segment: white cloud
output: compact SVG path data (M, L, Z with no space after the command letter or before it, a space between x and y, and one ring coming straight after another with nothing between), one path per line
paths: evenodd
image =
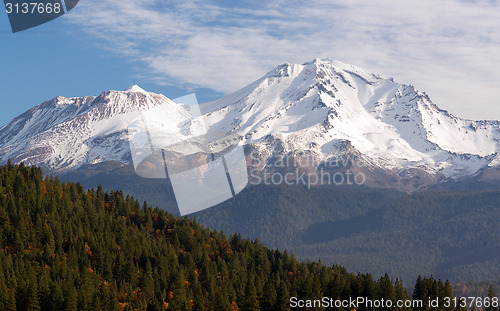
M227 93L234 91L255 80L275 66L285 62L303 62L319 57L330 57L368 69L385 76L392 76L399 82L409 83L430 94L436 104L461 117L481 119L490 118L500 119L500 107L497 96L500 85L500 8L496 1L420 0L397 1L393 0L366 1L356 0L322 1L276 1L269 3L262 1L238 1L230 6L204 1L184 1L180 4L173 1L157 0L83 0L69 19L99 39L99 46L104 42L110 52L129 57L144 65L140 75L151 75L151 80L180 85L206 87Z

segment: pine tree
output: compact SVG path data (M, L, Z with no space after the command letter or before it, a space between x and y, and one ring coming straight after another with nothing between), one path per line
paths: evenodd
M33 281L28 284L27 290L26 303L26 310L29 311L37 311L41 310L41 307L39 301L38 294L38 288L37 283Z
M39 293L39 298L40 308L43 310L47 310L51 309L51 298L52 292L51 294L49 282L50 277L49 273L45 270L42 274L38 283Z
M143 294L146 301L149 301L154 298L155 288L155 284L153 276L153 271L151 263L149 259L147 259L144 274L142 277L141 282L141 289Z
M362 288L361 292L361 296L370 299L375 299L376 295L376 284L371 274L366 274L368 275L362 275L360 276L361 280L361 284Z
M277 293L274 284L272 284L269 280L264 287L263 292L262 300L261 301L261 309L264 311L272 311L277 310L277 305L276 307L277 299Z
M247 282L245 289L245 294L243 298L243 302L241 306L241 310L244 311L257 311L261 310L260 307L259 301L257 295L257 291L254 284L253 279L252 280L251 276Z
M46 310L62 311L64 307L64 299L63 292L60 286L57 282L53 282L50 286L50 299L49 306Z
M490 285L488 291L489 305L490 306L486 308L486 311L499 311L498 300L498 299L496 296L494 289L492 285ZM496 300L493 299L496 298ZM496 302L496 303L494 302L495 300Z
M9 293L7 287L5 283L5 279L4 274L0 272L0 310L6 310L9 303ZM4 270L3 269L2 265L1 256L0 258L0 271Z
M428 299L426 286L425 282L420 275L419 275L416 282L413 293L412 297L414 301L418 300L423 301L423 305L422 307L418 307L415 311L422 311L427 309L427 303Z
M70 311L77 311L78 309L78 295L75 286L71 283L67 288L64 295L65 299L64 304L64 309Z
M231 303L230 303L228 295L226 286L220 282L218 285L217 293L215 299L214 306L214 310L217 311L226 311L230 309Z
M277 310L290 311L290 297L288 289L284 281L280 281L279 284L277 292Z
M379 297L382 298L387 301L392 301L393 304L397 303L396 302L396 292L395 294L393 283L387 273L384 276L379 279L378 283L378 287ZM391 308L383 308L380 310L389 310L393 308Z
M395 284L394 288L395 286L396 299L399 300L404 301L409 299L409 297L408 293L404 287L402 282L400 279L396 278ZM410 308L404 307L400 308L401 311L406 311Z
M175 275L172 290L173 297L170 301L171 305L174 310L184 311L188 311L191 309L189 300L188 300L185 283L186 281L185 273L183 268L180 268L177 274Z
M442 309L447 311L451 311L455 310L453 304L451 304L447 307L444 306L445 299L448 298L451 302L453 299L453 295L451 287L451 284L447 280L444 284L441 280L438 282L439 292L439 296L440 308L442 304Z

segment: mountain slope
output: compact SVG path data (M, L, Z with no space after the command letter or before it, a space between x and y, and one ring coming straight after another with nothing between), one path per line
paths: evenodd
M279 66L252 84L219 100L200 105L207 130L238 134L242 144L248 145L247 152L249 158L258 158L260 171L270 167L276 159L306 156L312 159L306 170L314 171L326 163L341 158L356 160L342 168L344 174L348 171L363 173L367 185L414 190L445 180L459 180L477 176L500 163L499 152L500 126L499 121L473 121L460 119L437 107L426 94L415 90L412 86L397 83L391 78L384 78L357 67L328 59L316 60L303 64L286 64ZM185 121L188 113L183 105L174 103L165 96L147 92L135 86L125 91L107 91L96 97L70 98L57 97L31 109L0 129L0 162L6 162L10 157L15 163L38 164L51 173L66 173L87 164L117 161L126 165L131 164L130 148L128 143L127 126L143 111L159 108L169 112L166 122L171 129L190 127Z
M16 118L7 125L0 129L0 162L6 162L9 158L18 163L23 162L30 165L39 164L51 173L59 173L73 170L85 164L91 164L109 161L117 161L128 164L131 160L127 134L127 126L138 116L141 111L158 107L171 111L172 115L186 113L183 107L176 104L164 96L146 92L135 86L125 91L110 91L104 92L97 97L69 98L57 97L40 105L35 107Z
M247 143L262 144L269 141L269 135L273 137L272 143L279 141L284 153L305 150L312 151L322 162L339 151L339 142L347 142L362 155L371 166L397 171L401 177L409 169L419 168L431 173L454 179L471 176L487 166L498 154L500 133L498 121L472 121L459 119L433 105L426 93L420 93L411 86L395 83L392 78L385 79L357 67L330 60L316 60L302 65L282 65L251 85L232 95L204 105L211 128L237 132L244 136Z
M303 299L320 299L327 296L336 300L360 297L383 299L410 299L400 277L353 273L340 266L328 266L314 261L300 262L287 252L266 248L260 242L242 238L238 233L227 237L223 232L209 230L193 220L181 218L138 202L120 191L105 192L100 188L86 192L80 184L62 183L52 178L43 178L40 168L8 165L0 167L0 310L212 310L290 310L290 296L297 296ZM431 277L426 280L429 284L451 292L450 284L439 282ZM359 288L360 292L352 292L352 288Z

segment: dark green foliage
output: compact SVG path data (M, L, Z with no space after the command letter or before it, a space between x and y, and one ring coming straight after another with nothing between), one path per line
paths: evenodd
M214 207L195 214L196 219L204 225L231 234L237 232L244 237L257 238L268 247L292 250L299 260L319 258L328 265L338 263L351 270L370 273L377 279L385 273L400 277L409 285L420 275L432 275L457 282L495 280L500 277L500 232L497 227L500 220L500 191L425 191L411 194L357 187L306 187L282 185L276 186L248 186L234 198Z
M432 275L455 282L494 281L500 277L500 231L496 228L500 220L500 183L490 187L483 183L476 182L463 184L460 191L454 190L459 183L455 182L440 184L440 188L410 194L389 190L354 187L305 187L285 184L277 186L267 185L249 186L232 199L217 206L195 214L197 221L210 228L220 230L230 234L238 232L247 238L257 238L267 247L292 250L299 260L319 258L328 265L336 263L345 266L350 270L371 273L376 279L386 273L403 278L407 287L420 275ZM83 167L74 172L61 176L66 180L80 181L87 189L101 184L107 189L118 189L177 215L178 211L172 187L166 179L148 179L137 176L132 165L126 166L109 162Z
M290 297L296 295L304 299L321 299L324 295L339 300L362 295L375 298L408 299L407 291L398 279L394 282L387 274L376 282L370 274L353 274L338 266L329 267L317 262L298 262L293 255L265 248L260 242L244 239L238 234L227 238L223 232L210 231L189 218L177 218L166 212L143 205L120 191L104 192L101 187L87 191L78 183L62 183L56 178L43 178L40 169L8 165L0 168L0 299L0 310L165 310L290 310ZM436 295L441 296L451 294L449 284L421 278L415 287L414 296Z
M415 300L421 300L425 302L422 307L415 310L454 310L454 306L451 302L446 308L445 303L447 297L451 301L453 297L450 283L447 280L444 284L441 280L435 280L432 276L429 278L423 278L419 276L415 285L412 298ZM428 302L431 300L435 300L437 299L439 303L438 303L437 307L430 307Z

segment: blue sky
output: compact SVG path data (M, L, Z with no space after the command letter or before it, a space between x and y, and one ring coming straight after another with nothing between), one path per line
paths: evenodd
M365 68L386 77L392 76L398 82L411 84L428 93L436 104L458 116L473 119L500 119L499 91L500 87L500 6L497 1L421 0L398 1L394 0L365 1L355 0L323 1L199 1L137 0L80 0L79 5L68 14L44 25L12 35L5 11L0 12L0 85L1 125L35 105L59 95L68 97L94 95L109 89L121 90L138 83L142 88L174 98L195 91L201 103L242 88L281 63L301 63L317 58L329 57Z

